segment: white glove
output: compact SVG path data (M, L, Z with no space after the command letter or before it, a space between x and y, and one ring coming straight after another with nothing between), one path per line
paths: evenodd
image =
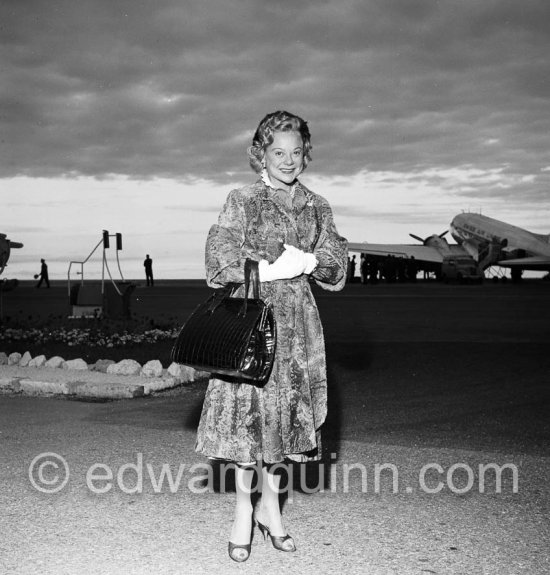
M312 273L315 268L317 267L318 261L313 253L307 253L291 245L286 245L285 243L285 248L298 254L303 258L304 264L304 269L303 273L308 275Z
M318 261L316 257L313 253L304 253L306 260L306 267L304 271L305 274L311 274L317 266L318 265Z
M285 244L285 249L276 261L270 264L265 260L260 260L258 269L259 273L259 278L261 282L272 281L280 279L291 279L305 272L306 262L302 251L295 249L289 249Z
M269 264L266 260L260 260L258 269L259 273L259 278L261 282L272 281L279 279L291 279L305 273L311 273L317 264L317 260L313 254L307 254L301 250L292 246L284 244L285 249L281 255L273 264Z

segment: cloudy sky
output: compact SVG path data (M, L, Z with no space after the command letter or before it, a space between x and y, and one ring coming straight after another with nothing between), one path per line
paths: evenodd
M268 112L283 108L305 117L312 131L313 160L301 180L330 201L340 233L352 241L407 242L409 232L423 236L444 231L455 213L472 210L542 233L550 233L550 4L547 0L277 0L2 0L0 7L0 140L0 231L26 246L14 252L4 276L26 279L38 271L41 256L48 261L52 278L66 278L69 260L84 260L99 240L102 229L124 234L120 262L125 277L142 278L144 254L151 253L157 277L203 277L204 239L230 189L255 180L245 153L259 120ZM99 261L87 266L89 276L100 271Z

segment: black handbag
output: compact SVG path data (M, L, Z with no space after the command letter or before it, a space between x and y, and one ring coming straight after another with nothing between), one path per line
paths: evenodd
M271 305L266 304L260 297L260 286L257 262L247 258L244 269L245 284L243 297L232 297L237 286L233 285L214 292L207 300L199 305L181 328L171 353L172 361L189 366L201 371L211 372L215 376L237 383L248 383L262 386L267 382L274 362L276 343L276 325ZM252 299L248 296L252 286Z

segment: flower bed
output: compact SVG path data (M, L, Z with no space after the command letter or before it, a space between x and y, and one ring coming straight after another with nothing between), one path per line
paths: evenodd
M32 317L25 321L6 322L0 326L0 351L7 353L28 351L33 355L42 354L49 357L55 355L81 357L88 361L96 361L100 359L112 359L116 361L128 357L144 361L156 356L167 363L173 342L178 332L175 322L154 322L147 318L140 320L110 321L105 319L76 320L51 317L37 325L32 325Z
M93 347L97 346L110 348L138 344L150 344L165 340L173 340L177 334L177 328L169 329L151 329L138 333L132 333L125 330L121 333L108 333L95 328L73 329L61 328L56 329L40 328L8 328L0 332L0 346L8 344L26 343L31 342L35 344L62 343L68 346L85 345Z

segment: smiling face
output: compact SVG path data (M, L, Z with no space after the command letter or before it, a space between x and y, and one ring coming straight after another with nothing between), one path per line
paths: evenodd
M289 191L292 185L303 169L303 142L299 133L293 131L291 132L275 132L272 144L268 146L265 152L265 166L270 179L273 186Z

